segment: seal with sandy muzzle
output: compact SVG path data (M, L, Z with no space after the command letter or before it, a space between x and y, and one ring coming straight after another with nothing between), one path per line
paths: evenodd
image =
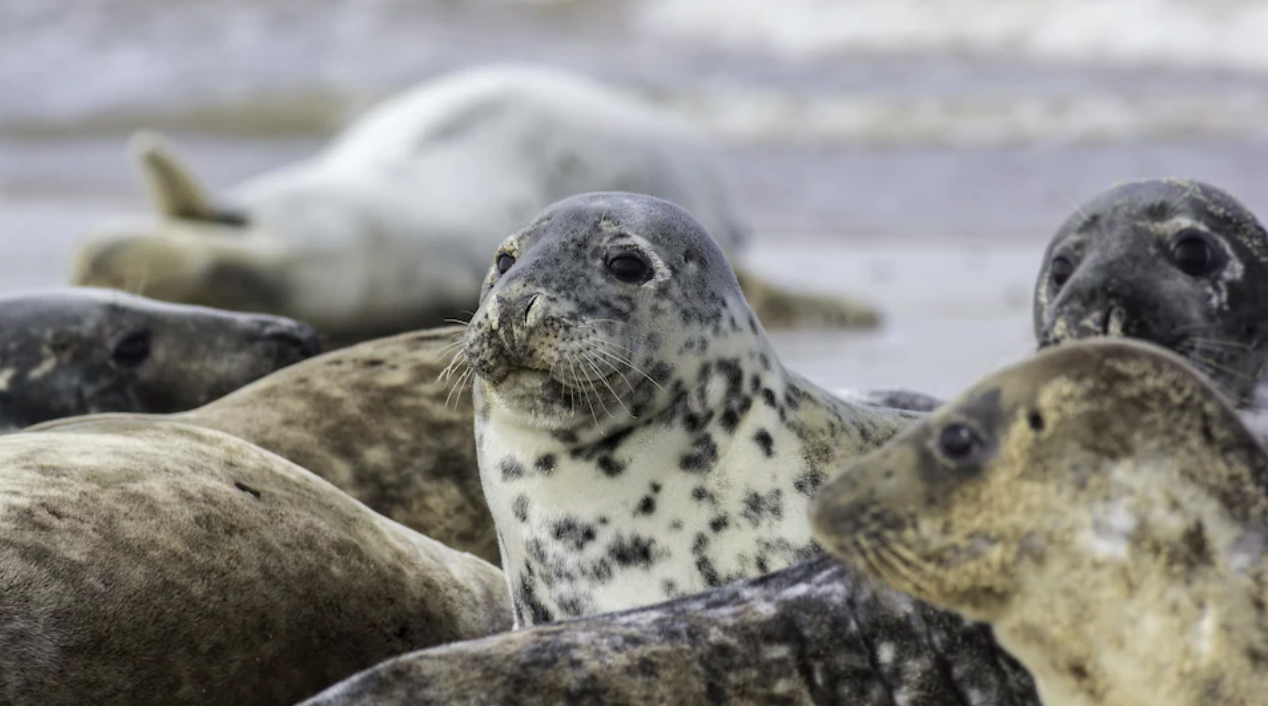
M511 627L511 613L503 579L498 569L383 518L302 468L227 434L176 423L109 420L69 424L54 430L0 437L0 701L15 706L58 706L76 704L287 706L381 660L409 650L488 635Z
M378 339L321 355L268 376L200 408L172 415L93 415L35 425L30 431L58 428L90 420L117 419L170 420L226 432L279 455L320 476L379 513L447 545L494 563L500 562L494 527L480 486L474 439L471 398L454 387L455 380L441 376L464 329L453 326Z
M209 195L158 134L139 133L131 146L158 217L105 223L84 238L76 252L71 279L76 283L120 288L167 300L281 314L314 324L335 343L342 344L432 326L467 315L475 307L489 253L506 234L555 200L583 192L615 190L653 194L681 204L708 226L730 257L738 256L750 239L724 184L706 136L668 112L590 80L558 70L515 64L497 64L443 75L381 103L350 125L317 155L248 180L218 199ZM875 326L880 314L869 305L782 289L741 269L745 289L767 326Z
M583 194L554 204L504 242L493 256L479 308L468 326L463 359L475 376L476 440L482 482L499 538L520 625L638 606L779 569L816 553L804 516L806 503L834 463L881 444L915 415L842 402L781 365L717 244L685 210L660 198L624 193Z
M200 406L269 373L319 353L320 345L316 331L304 324L276 316L246 314L161 302L116 291L88 288L65 288L0 296L0 432L15 430L47 420L99 412L175 412Z
M850 465L825 486L811 508L816 538L833 554L910 594L991 624L996 636L1034 675L1043 702L1051 706L1184 706L1261 704L1268 689L1268 555L1268 456L1222 395L1180 358L1150 343L1099 340L1059 346L988 377L882 449Z

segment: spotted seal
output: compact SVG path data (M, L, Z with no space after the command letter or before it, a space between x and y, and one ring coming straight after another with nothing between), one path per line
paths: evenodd
M1097 340L1058 346L988 377L885 448L856 461L826 485L811 507L816 536L831 553L915 596L990 623L997 638L1034 675L1042 701L1051 706L1185 706L1262 703L1268 684L1268 574L1268 456L1221 394L1179 356L1147 342Z
M834 462L885 442L915 415L841 401L781 365L716 242L683 208L654 196L598 192L561 200L504 241L493 257L479 307L469 325L463 353L474 377L477 449L482 483L499 535L504 567L515 599L517 626L644 605L781 568L817 553L804 520L804 506Z
M454 326L379 339L330 352L274 373L203 407L172 415L101 415L50 422L29 428L35 431L79 423L87 419L165 419L226 432L286 458L330 482L379 513L451 547L471 553L495 564L500 561L495 530L479 483L473 427L471 397L455 388L456 380L441 375L464 328Z
M13 431L45 420L105 411L174 412L200 406L269 373L318 353L321 347L316 332L307 325L277 316L239 314L196 306L176 305L114 291L91 288L63 288L19 293L0 297L0 432Z
M987 628L875 584L823 555L779 572L648 607L556 623L413 653L391 659L325 690L300 706L452 706L552 704L762 706L797 704L821 706L951 706L967 704L998 706L1040 706L1030 675L995 643Z
M292 704L345 677L402 652L486 635L510 628L512 613L499 570L377 515L326 482L275 455L226 434L179 423L107 419L0 437L0 682L4 703L22 706L97 703L275 706Z
M316 325L337 345L436 325L464 316L476 305L488 255L502 237L553 201L578 193L607 190L649 193L680 203L710 228L730 257L740 255L749 241L748 229L734 208L706 135L669 112L581 76L545 67L507 63L466 69L429 80L370 109L315 156L244 181L219 199L208 194L161 134L143 131L134 138L131 151L151 195L158 219L121 218L102 223L78 243L72 272L72 282L129 289L160 299L287 315ZM876 326L880 314L870 305L780 288L741 268L741 278L767 326Z

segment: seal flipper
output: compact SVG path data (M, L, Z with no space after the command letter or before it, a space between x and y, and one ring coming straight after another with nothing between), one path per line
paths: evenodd
M203 189L171 147L167 138L157 131L141 130L133 134L129 143L129 150L145 184L146 189L158 215L165 218L196 220L216 220L217 211Z

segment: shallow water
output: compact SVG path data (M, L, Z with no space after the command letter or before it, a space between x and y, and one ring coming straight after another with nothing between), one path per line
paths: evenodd
M1030 350L1030 290L1047 237L1078 203L1116 182L1144 176L1178 175L1206 179L1227 188L1257 211L1268 210L1268 82L1267 15L1261 3L1229 0L1206 4L1154 0L1011 3L989 0L827 2L823 0L689 0L540 2L332 0L319 12L302 0L6 0L0 4L0 291L59 284L73 238L101 215L144 206L123 152L126 133L140 125L170 128L205 183L215 189L307 154L370 101L446 69L492 60L531 60L575 69L667 103L711 130L725 149L725 171L758 232L747 260L773 280L858 295L883 307L887 324L877 332L776 334L776 344L789 365L831 387L901 385L947 395Z

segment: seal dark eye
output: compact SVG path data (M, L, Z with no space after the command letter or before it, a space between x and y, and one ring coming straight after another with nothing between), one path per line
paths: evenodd
M973 453L981 443L980 437L970 426L960 423L952 423L943 428L939 436L938 443L939 449L944 456L953 461L963 460Z
M644 283L650 278L651 270L650 264L640 256L632 253L623 253L611 257L607 262L607 268L614 277L623 282L630 283Z
M128 335L118 342L111 353L111 361L119 367L130 368L136 368L142 365L149 357L151 353L151 334L147 331L140 331Z
M1176 266L1183 272L1191 276L1203 276L1215 270L1218 263L1214 250L1206 238L1196 233L1182 234L1173 244L1171 254Z
M1075 268L1073 264L1067 257L1059 256L1053 259L1049 269L1051 280L1055 286L1060 287L1064 285L1072 275Z
M497 258L496 265L499 276L504 274L513 266L516 261L516 258L506 253L501 253Z

